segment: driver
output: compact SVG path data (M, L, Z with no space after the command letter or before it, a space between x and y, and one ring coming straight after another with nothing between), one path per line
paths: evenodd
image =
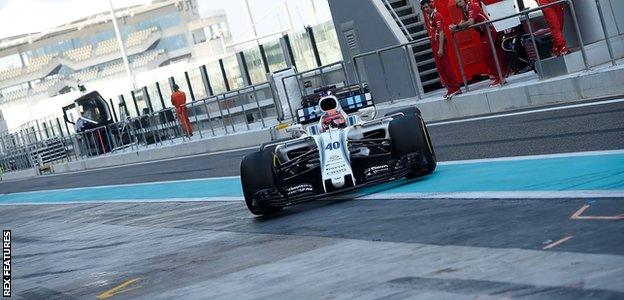
M323 130L327 130L330 128L342 128L346 127L346 120L342 114L336 109L331 109L326 111L324 115L322 117L322 124Z

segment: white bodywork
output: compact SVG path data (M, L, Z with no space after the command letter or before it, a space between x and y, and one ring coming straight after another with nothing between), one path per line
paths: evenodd
M284 162L288 160L288 153L299 149L308 147L306 140L312 138L316 145L319 152L319 156L323 188L327 192L333 188L338 189L345 187L346 183L356 185L355 177L351 166L351 155L368 156L370 151L364 147L354 152L350 153L348 141L351 139L361 139L365 132L376 131L383 131L385 138L389 136L387 129L389 123L392 118L373 119L376 112L374 107L365 108L350 116L346 115L340 106L338 99L335 96L329 95L322 98L319 102L332 99L336 102L336 110L344 116L346 121L346 126L343 128L330 128L323 131L322 117L317 124L310 125L304 130L300 124L292 125L282 129L287 132L299 132L299 137L294 140L278 145L275 150Z
M326 192L328 189L326 180L330 180L334 188L342 188L346 182L345 178L350 177L353 184L355 184L355 178L351 166L348 150L347 139L349 128L343 129L330 129L324 132L319 135L313 136L318 147L320 156L322 181Z

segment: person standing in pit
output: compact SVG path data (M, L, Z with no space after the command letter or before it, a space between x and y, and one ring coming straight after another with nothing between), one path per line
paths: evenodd
M543 9L543 13L546 21L550 29L553 41L552 50L552 56L561 56L569 53L567 46L566 41L563 34L564 16L564 4L558 4ZM536 0L540 6L549 4L554 2L557 0Z
M480 34L481 50L481 56L489 71L489 74L492 79L490 86L498 86L504 83L507 70L506 64L504 59L504 55L499 42L498 35L493 25L474 28ZM480 1L476 0L455 0L456 6L461 10L463 19L457 24L450 25L450 29L453 31L466 28L472 25L488 21L489 19L482 9ZM500 76L497 69L495 60L492 52L486 27L488 26L493 40L502 75Z
M192 127L189 120L188 113L186 105L186 96L184 92L180 90L178 85L174 83L173 88L174 91L171 96L171 102L174 107L181 126L186 136L193 136Z
M447 40L444 33L445 22L442 16L432 5L431 0L421 0L420 3L421 9L427 17L428 21L426 25L429 36L434 58L439 75L442 82L447 88L447 92L444 98L450 98L455 95L461 94L460 84L453 71Z

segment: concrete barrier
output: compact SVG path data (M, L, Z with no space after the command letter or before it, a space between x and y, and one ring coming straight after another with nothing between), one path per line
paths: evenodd
M32 168L23 170L9 172L1 174L0 175L0 181L5 181L18 180L20 179L33 177L37 175L37 173L36 169Z
M397 107L415 105L421 110L426 120L431 121L437 121L510 111L529 108L608 97L620 96L624 97L624 68L620 67L607 70L584 72L557 79L551 79L528 84L490 89L486 93L477 91L454 97L450 100L424 101L403 101L392 106L392 109L397 109Z
M78 161L74 161L53 165L52 168L55 173L69 172L106 167L124 165L142 162L154 161L169 158L228 150L257 146L265 142L270 141L270 134L268 129L243 132L216 137L163 146L162 147L141 149L136 151L104 155Z

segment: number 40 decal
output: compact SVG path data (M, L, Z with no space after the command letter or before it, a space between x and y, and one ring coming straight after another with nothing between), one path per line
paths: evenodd
M332 150L339 149L340 147L340 142L335 142L328 144L325 148L325 150Z

